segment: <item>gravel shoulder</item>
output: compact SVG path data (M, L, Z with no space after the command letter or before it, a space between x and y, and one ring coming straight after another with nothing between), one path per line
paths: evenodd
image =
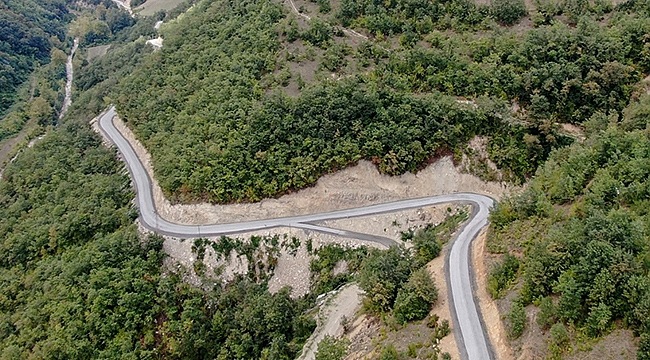
M497 359L504 360L514 360L515 358L511 348L508 342L507 332L501 319L501 315L495 303L487 292L487 283L489 270L486 263L486 246L487 233L484 229L474 241L471 253L473 267L476 284L475 293L486 328L487 333L494 352Z

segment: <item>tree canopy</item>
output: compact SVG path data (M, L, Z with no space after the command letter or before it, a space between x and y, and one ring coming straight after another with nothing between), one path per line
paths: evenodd
M543 326L549 327L550 319L556 319L585 329L586 334L595 337L606 334L617 320L622 320L638 334L649 333L650 325L646 315L650 308L650 223L647 210L650 197L650 136L647 130L648 118L643 125L638 119L631 120L648 104L648 95L643 96L625 111L627 115L620 124L591 120L591 133L584 143L555 151L545 165L541 167L527 190L522 194L500 203L492 215L490 246L501 251L520 248L524 249L520 267L521 286L520 297L525 304L545 298ZM550 295L557 299L555 307L546 297ZM639 358L647 356L642 347L639 351ZM522 238L522 228L530 228Z

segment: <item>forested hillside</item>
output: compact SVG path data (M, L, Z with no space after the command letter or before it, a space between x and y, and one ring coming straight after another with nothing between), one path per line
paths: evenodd
M16 97L16 90L26 79L36 66L48 62L53 44L61 44L65 39L65 24L73 18L66 7L67 0L49 0L45 1L27 0L4 0L0 5L0 117L12 105Z
M0 359L42 358L80 359L99 358L159 358L182 359L217 358L294 359L313 329L314 321L302 315L312 303L305 300L291 300L286 290L271 296L264 285L242 279L224 289L201 290L181 282L181 274L170 273L162 274L162 239L157 237L141 237L133 223L137 213L131 204L133 194L123 165L117 161L115 151L104 148L98 135L89 128L88 119L83 117L66 123L50 133L32 149L27 149L6 170L0 183L0 328Z
M517 322L523 311L516 308L533 303L541 307L536 323L527 325L550 329L549 353L558 356L572 348L567 336L567 327L578 346L581 334L594 338L607 334L616 327L629 327L642 337L637 359L650 359L650 275L650 131L650 95L645 95L627 109L623 120L618 124L603 116L591 120L587 125L589 136L585 142L554 152L547 163L541 167L525 192L499 204L491 216L491 233L488 246L492 252L516 254L520 260L510 257L505 258L510 265L499 266L492 274L494 295L516 282L520 283L510 317L515 337L523 332L525 322Z
M417 96L392 90L376 83L359 78L323 82L306 89L298 99L292 99L280 93L266 93L260 80L276 68L276 53L280 45L277 32L280 20L284 17L282 6L263 0L236 3L203 2L192 12L167 29L164 48L124 82L117 101L121 113L152 152L156 171L162 187L173 199L186 201L200 198L216 202L253 201L313 184L322 174L344 167L361 158L373 159L384 173L393 174L416 170L437 152L452 148L476 134L485 133L498 127L499 101L481 101L477 107L456 103L454 99L437 93Z
M166 195L176 201L208 200L214 202L254 201L311 185L323 174L346 166L362 158L374 161L382 173L395 174L418 170L437 154L463 151L466 142L476 134L489 137L488 154L507 179L520 183L531 176L553 148L569 145L570 140L559 131L559 123L581 124L597 113L620 114L650 63L646 33L650 32L650 21L642 5L631 2L617 8L582 6L577 17L567 15L576 9L562 5L550 14L539 12L530 28L509 29L498 13L517 1L485 7L458 0L447 4L396 2L372 5L346 0L325 19L299 26L285 8L269 0L250 0L242 2L204 1L178 21L164 29L165 47L122 82L117 99L118 110L152 154L156 175ZM296 60L315 58L322 75L356 66L351 76L328 78L323 75L306 83L299 71L292 73ZM354 47L342 41L341 25L367 28L375 37ZM283 89L294 80L303 88L297 96L288 96ZM288 50L305 48L304 53Z

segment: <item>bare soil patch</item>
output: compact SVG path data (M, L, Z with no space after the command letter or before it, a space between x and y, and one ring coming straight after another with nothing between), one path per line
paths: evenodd
M569 360L587 360L591 359L610 360L632 360L636 359L636 350L637 346L635 342L634 334L629 330L615 330L592 346L590 350L580 352L572 354L566 357Z
M319 312L317 327L313 334L306 342L299 360L313 360L319 344L322 339L327 335L334 337L341 337L344 332L343 319L352 319L360 308L362 292L356 284L350 284L341 289L329 299L325 301Z
M455 212L458 206L453 204L448 205L432 206L416 209L392 213L376 215L369 217L323 221L321 224L328 227L386 237L399 241L402 233L412 229L416 229L421 228L429 224L437 225L443 221L448 214Z

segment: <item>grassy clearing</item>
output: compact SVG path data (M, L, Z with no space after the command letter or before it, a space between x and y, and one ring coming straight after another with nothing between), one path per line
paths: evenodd
M134 11L141 15L146 16L150 16L161 10L170 10L175 8L185 0L149 0L140 6L134 9Z

